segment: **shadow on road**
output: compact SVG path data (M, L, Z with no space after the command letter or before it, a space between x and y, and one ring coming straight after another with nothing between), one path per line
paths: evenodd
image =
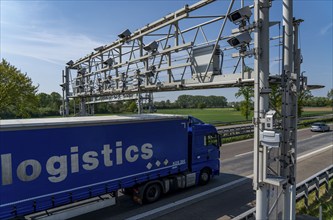
M117 205L109 207L80 216L73 218L73 220L96 219L124 219L136 216L139 214L150 212L144 219L182 219L229 219L238 215L252 208L252 201L256 199L252 189L252 179L232 174L225 173L221 173L218 177L214 177L209 184L202 186L196 186L186 189L180 190L164 195L161 200L155 203L146 205L139 205L132 201L130 197L126 196L122 196L118 198ZM239 195L235 200L235 194Z

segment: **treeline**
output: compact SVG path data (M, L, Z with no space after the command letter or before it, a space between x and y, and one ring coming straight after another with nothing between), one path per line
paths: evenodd
M333 108L333 99L329 96L330 92L328 95L328 97L311 97L303 101L304 105L304 106L311 107L321 107L332 106Z
M24 110L24 114L21 114L21 111L17 111L20 104L17 105L15 104L8 105L6 108L2 108L0 112L0 118L3 119L22 118L26 118L35 117L33 118L52 116L59 116L60 114L60 107L62 104L62 98L60 94L55 92L53 92L50 94L43 93L35 94L35 97L31 97L30 101L34 101L31 103L26 103L28 107Z
M227 99L223 96L215 96L185 95L180 95L175 102L170 102L170 100L155 102L154 103L155 108L159 109L186 108L201 108L199 109L206 108L220 108L227 107L228 103L227 104Z
M169 100L164 101L155 101L153 104L153 111L160 109L168 109L189 108L222 108L228 106L227 99L223 96L203 96L195 95L197 96L189 95L181 95L173 103ZM125 102L105 103L100 103L95 105L94 109L94 113L97 114L118 113L131 112L137 112L137 106L135 101L123 101ZM147 104L143 104L143 109L147 112L149 107ZM70 106L74 106L71 103ZM71 111L73 114L73 109Z
M1 60L0 67L0 119L19 118L42 117L48 116L52 116L59 115L59 110L62 103L62 98L60 94L53 92L50 94L42 93L38 93L38 86L34 86L31 79L27 75L26 73L23 73L4 59Z
M97 114L107 114L114 113L114 114L128 112L134 113L132 112L137 112L137 105L135 101L125 101L123 102L104 103L102 103L96 104L94 108L94 113ZM70 112L73 113L73 111Z
M33 115L39 117L52 116L59 115L60 113L60 107L62 104L62 98L60 94L55 92L50 93L52 94L41 93L37 94L38 103L37 112Z

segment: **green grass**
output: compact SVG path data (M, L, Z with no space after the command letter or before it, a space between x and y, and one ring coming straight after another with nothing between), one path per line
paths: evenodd
M170 114L187 115L191 115L207 123L222 122L226 122L226 123L243 121L247 120L244 118L246 117L241 115L240 111L237 111L232 108L207 108L203 109L158 109L156 113ZM330 112L325 109L324 111L304 111L302 115L302 116L315 115L321 115L330 114L333 112ZM251 116L250 121L252 117L253 116ZM318 120L313 120L316 121Z
M246 135L242 135L233 137L223 138L222 139L222 144L223 144L239 141L253 138L255 136L252 134L248 134Z
M331 111L305 111L302 113L302 117L311 116L319 116L323 115L332 114L333 112Z
M246 120L244 116L241 115L240 111L237 111L231 108L207 108L205 109L159 109L158 108L157 113L168 114L189 115L190 115L199 119L207 123L215 122L217 121L226 122L241 121Z
M331 107L305 107L303 108L302 117L311 116L316 116L332 114L333 112L333 108Z

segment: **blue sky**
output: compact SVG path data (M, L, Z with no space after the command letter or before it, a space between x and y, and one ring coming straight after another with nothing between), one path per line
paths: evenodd
M197 1L178 1L174 0L164 1L157 0L153 1L77 1L60 1L23 1L1 0L1 43L0 48L1 56L31 77L35 85L39 84L39 91L48 93L55 91L60 93L61 74L66 62L72 59L76 60L93 51L93 48L110 43L117 39L117 34L125 29L136 30L182 7L186 4L193 4ZM314 96L326 96L327 92L333 87L332 60L332 31L333 25L332 14L333 8L331 0L295 0L294 5L294 17L305 19L301 26L301 48L304 62L301 68L307 74L309 84L318 84L325 85L324 89L312 91ZM216 89L214 90L200 90L191 92L165 93L159 93L154 96L160 99L167 99L174 100L179 94L224 95L230 102L237 99L233 96L238 89ZM203 9L204 13L215 14L225 14L229 0L215 2ZM282 11L282 0L273 1L273 6L270 12L272 20L281 21ZM277 52L272 52L271 57L271 72L278 72L278 62L272 61L278 58ZM272 28L272 36L278 35L278 28ZM240 1L235 0L234 9L240 8ZM245 5L253 4L253 1L245 1ZM249 65L254 61L248 60Z

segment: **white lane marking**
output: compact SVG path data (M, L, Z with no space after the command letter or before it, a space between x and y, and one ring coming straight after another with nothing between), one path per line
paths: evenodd
M330 148L333 147L333 145L329 145L329 146L324 147L315 151L309 153L301 156L296 159L299 159L300 160L306 157L308 157L314 154L321 153L319 152L325 151ZM248 152L236 155L233 157L239 157L244 156L250 154L254 153L252 152L254 151L249 151L251 152Z
M333 145L329 145L329 146L324 147L320 149L316 150L304 155L297 157L297 160L301 160L307 157L309 157L315 154L317 154L321 152L326 151L328 149L333 147Z
M222 143L222 146L228 146L229 145L241 143L248 142L252 141L253 143L253 138L249 139L248 139L240 141L232 142L224 144ZM223 142L223 140L221 141Z
M327 133L323 133L319 134L316 134L311 136L311 138L325 135ZM302 140L304 140L311 139L309 138L305 139Z
M236 155L233 157L239 157L244 156L250 154L251 154L255 151L251 151L249 152L248 152Z
M313 138L316 137L325 135L327 133L321 133L323 134L318 134L314 135L309 138L303 139L298 140L300 141L305 141ZM253 151L249 151L251 152L248 152L236 155L233 157L238 157L245 156L245 155L253 153ZM245 140L237 142L229 143L227 144L239 143L243 142L250 141L250 140ZM318 151L322 150L323 151L326 149L321 149ZM252 139L251 139L252 142L254 140ZM300 159L302 158L297 158Z
M248 179L253 177L253 174L242 178L223 185L218 187L213 188L211 189L192 196L182 199L173 203L168 204L137 215L131 217L126 219L127 220L135 220L147 217L162 211L175 207L190 201L201 197L215 192L231 186L242 182L248 180Z

